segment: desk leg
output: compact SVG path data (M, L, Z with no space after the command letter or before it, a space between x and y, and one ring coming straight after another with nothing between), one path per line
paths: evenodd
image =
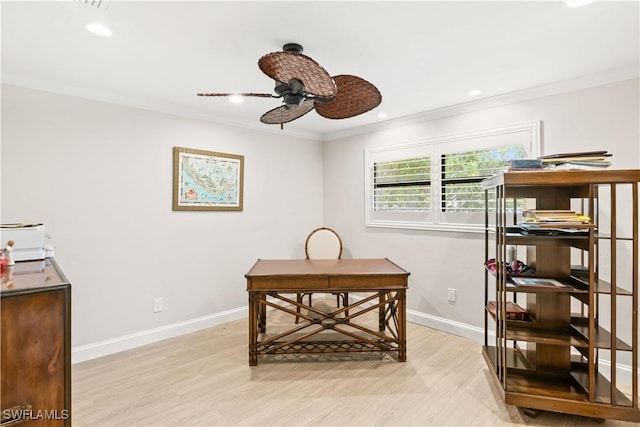
M259 333L266 333L266 297L267 297L266 293L261 293L259 297L258 305L259 317L258 325L259 329Z
M397 311L398 319L398 360L401 362L406 362L407 357L406 334L406 290L397 290L398 302L398 313Z
M260 297L257 293L249 291L248 311L249 327L249 366L257 366L257 353L258 323L259 299Z
M379 292L379 306L380 304L379 311L379 331L381 332L385 331L386 327L385 323L386 307L383 303L385 295L385 292Z

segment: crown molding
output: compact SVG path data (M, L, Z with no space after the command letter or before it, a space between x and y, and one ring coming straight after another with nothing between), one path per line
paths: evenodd
M405 126L417 124L432 120L488 109L545 97L618 82L628 80L640 78L640 72L637 65L595 74L587 75L574 79L561 81L518 91L435 109L407 116L396 118L373 124L350 129L322 134L321 141L328 141Z
M182 117L201 120L227 126L294 137L323 142L359 135L387 130L399 127L413 125L428 121L507 105L530 100L628 80L640 78L640 71L637 65L595 74L587 75L574 79L566 80L522 90L439 108L423 112L344 130L322 133L290 129L281 129L276 126L268 126L258 123L250 123L225 119L217 119L207 115L191 111L187 112L162 106L157 104L133 103L127 100L105 96L99 93L89 93L79 94L71 88L56 88L44 87L39 83L25 80L20 78L8 78L4 74L2 83L5 84L43 91L90 100L102 102Z
M322 141L322 135L318 133L287 128L281 129L277 126L269 126L259 123L250 123L225 119L217 119L201 113L169 108L159 104L147 103L136 103L129 100L114 97L110 97L98 92L92 93L79 93L71 88L56 88L46 87L36 82L27 81L23 79L12 79L3 77L2 85L6 85L47 92L55 94L74 97L90 101L94 101L132 108L160 113L191 119L201 120L214 123L220 125L251 130L295 137L316 141Z

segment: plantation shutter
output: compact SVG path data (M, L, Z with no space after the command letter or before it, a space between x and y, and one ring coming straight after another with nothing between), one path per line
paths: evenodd
M416 158L374 163L373 174L373 186L374 190L373 211L431 211L431 162L429 157Z
M508 167L509 160L526 157L523 145L511 145L480 150L456 152L441 155L441 171L442 179L441 206L443 212L478 212L484 210L484 193L479 182Z

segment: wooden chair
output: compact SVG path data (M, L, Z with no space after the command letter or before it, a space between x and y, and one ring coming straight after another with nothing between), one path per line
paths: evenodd
M340 259L342 254L342 242L338 234L332 229L325 227L321 227L312 231L307 237L305 244L305 254L307 259ZM340 298L345 308L348 304L348 293L333 293L336 297L337 308L340 306ZM309 307L312 303L312 293L297 293L297 303L302 303L304 295L308 295L309 299ZM297 315L294 323L298 323L299 318ZM298 306L296 311L300 314L300 307Z

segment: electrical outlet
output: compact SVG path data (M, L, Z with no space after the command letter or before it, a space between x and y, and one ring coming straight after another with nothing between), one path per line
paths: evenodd
M457 301L456 300L456 289L452 288L448 288L448 294L447 292L448 301L453 302Z
M155 298L153 301L153 311L154 313L161 312L163 309L163 298L159 297L160 298Z

